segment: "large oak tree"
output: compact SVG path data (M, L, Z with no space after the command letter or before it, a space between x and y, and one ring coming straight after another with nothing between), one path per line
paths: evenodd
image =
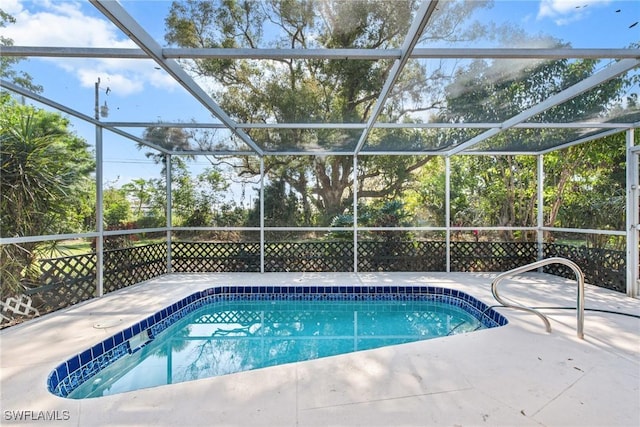
M365 0L296 1L290 0L251 1L241 0L220 0L208 2L188 0L173 3L166 19L166 39L169 44L189 48L343 48L388 49L401 47L419 2L410 0L388 2ZM212 88L212 96L232 118L241 123L363 123L368 120L393 64L392 60L312 59L286 58L270 60L228 59L208 58L185 62L192 72ZM272 181L283 181L299 195L307 223L311 223L313 212L318 212L317 223L325 225L352 204L353 178L353 159L349 156L302 156L285 158L266 156L266 173ZM410 113L434 108L439 100L433 96L446 80L440 69L427 71L423 63L410 61L397 82L381 114L383 121L411 121ZM329 129L249 129L249 136L267 151L352 151L359 139L361 130ZM374 156L361 163L358 173L360 198L397 198L406 187L414 171L429 161L430 156L401 156L391 159ZM463 25L475 8L486 7L488 2L445 2L439 7L447 9L432 21L421 38L433 41L467 40L488 33L488 28L477 23ZM406 132L379 132L369 138L372 145L390 144L399 150L418 149L422 146L420 131ZM256 175L259 170L256 158L245 157L237 164L241 175Z

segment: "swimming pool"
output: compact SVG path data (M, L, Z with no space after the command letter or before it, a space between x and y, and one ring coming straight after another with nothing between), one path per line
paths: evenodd
M419 286L220 286L195 293L185 298L71 358L52 371L47 382L49 391L61 397L76 398L93 397L292 362L465 332L504 325L508 321L484 303L461 291L437 287Z

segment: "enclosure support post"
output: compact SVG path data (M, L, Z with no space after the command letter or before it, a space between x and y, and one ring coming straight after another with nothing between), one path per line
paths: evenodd
M538 251L537 259L540 260L544 258L544 233L543 229L544 225L544 154L539 154L537 157L537 253Z
M445 220L446 234L445 238L446 244L445 243L446 251L446 272L450 272L451 248L450 250L451 240L451 225L450 184L450 166L451 162L449 156L445 156Z
M103 223L104 215L103 180L103 156L102 127L96 125L96 214L96 223L98 235L96 239L96 296L101 297L104 293L104 221Z
M358 214L357 200L358 196L358 183L357 179L358 175L357 167L358 169L357 154L354 154L353 159L353 252L353 269L354 273L358 273L358 220L357 222Z
M96 153L96 175L95 179L96 187L96 230L99 234L96 238L96 296L101 297L104 293L104 208L103 185L103 154L102 127L96 123L95 147ZM99 121L99 90L100 78L95 84L95 119Z
M166 230L167 252L167 273L172 273L172 182L171 165L172 159L170 154L165 154L165 160L166 198L166 224L167 232Z
M265 272L265 248L264 225L264 178L265 168L264 158L262 155L260 158L260 272L263 273Z
M626 285L627 295L631 297L638 297L639 251L639 232L638 228L639 222L639 173L637 152L634 152L634 129L628 129L626 133L626 167L627 171L626 186L627 190L626 223L626 262L627 266Z

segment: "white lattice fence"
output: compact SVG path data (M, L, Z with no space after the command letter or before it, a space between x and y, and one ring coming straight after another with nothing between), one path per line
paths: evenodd
M32 306L32 299L28 296L23 294L15 297L10 297L3 301L0 301L0 327L7 326L15 321L16 317L31 318L39 316L39 312L36 308Z

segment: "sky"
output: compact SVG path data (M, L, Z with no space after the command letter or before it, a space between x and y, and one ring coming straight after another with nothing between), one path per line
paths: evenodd
M108 121L177 121L218 122L198 102L193 100L176 82L162 72L153 61L125 59L79 59L31 58L20 63L17 68L32 75L36 83L45 87L42 95L93 117L94 108L94 84L100 79L100 105L106 103L109 109ZM625 48L632 41L640 42L640 24L632 27L633 23L640 21L640 1L582 0L526 0L506 2L498 0L492 9L482 11L477 15L478 19L521 26L529 34L543 34L571 42L574 48ZM86 1L62 0L3 0L1 8L16 18L16 23L0 29L0 34L13 40L16 46L138 47L123 34ZM104 132L105 158L105 180L118 186L138 177L157 177L160 169L130 142L110 132ZM165 1L128 0L120 3L160 45L164 46L164 19L172 2ZM75 132L91 143L95 137L95 126L71 119ZM141 135L143 129L130 129L131 134ZM205 161L199 160L200 166L206 165Z

